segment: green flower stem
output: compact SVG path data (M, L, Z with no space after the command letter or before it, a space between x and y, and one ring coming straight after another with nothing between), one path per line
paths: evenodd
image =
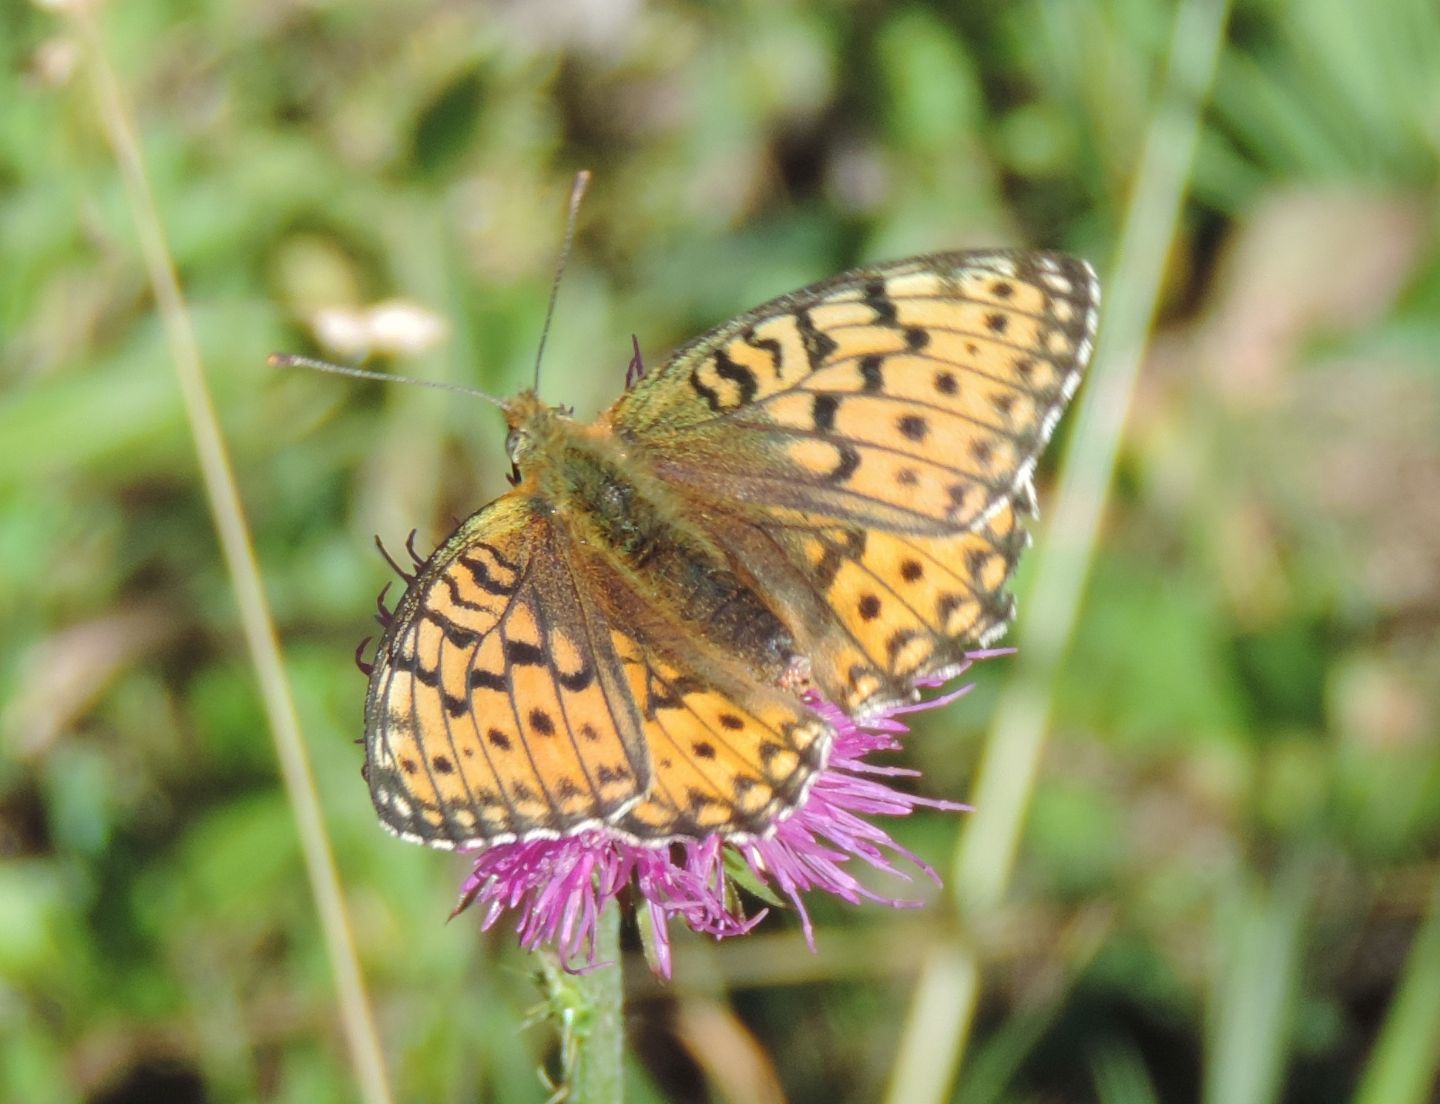
M619 937L619 908L614 903L602 910L596 924L596 961L601 964L580 974L566 971L547 953L544 979L550 1015L560 1028L562 1048L561 1059L562 1090L568 1090L562 1098L569 1104L620 1104L623 1100L623 981Z
M580 1046L574 1098L577 1104L621 1104L623 1097L623 978L619 939L620 913L618 905L613 902L602 910L597 922L597 959L602 965L579 977L590 998L592 1020Z

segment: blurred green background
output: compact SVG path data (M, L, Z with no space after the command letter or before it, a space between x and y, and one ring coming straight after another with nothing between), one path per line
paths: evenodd
M629 968L632 1101L882 1100L930 949L963 933L982 967L982 996L958 1075L940 1071L941 1099L979 1102L1433 1100L1440 1027L1440 12L1427 0L1240 0L1229 13L1210 98L1199 101L1199 134L1159 300L1072 646L1055 674L1053 722L1011 889L1002 906L970 919L922 880L923 911L815 902L818 954L805 952L794 915L772 914L752 936L719 945L677 930L676 980L663 988ZM510 931L447 918L465 864L381 833L359 774L363 681L350 660L388 571L372 548L418 529L422 552L504 485L503 425L490 407L443 394L266 368L275 348L357 360L378 303L445 339L380 365L508 394L529 380L573 172L595 171L547 351L544 393L590 415L620 392L633 333L650 362L701 328L855 263L950 247L1011 244L1065 248L1097 263L1112 304L1143 302L1153 290L1110 280L1148 128L1166 126L1162 81L1177 8L1160 0L984 4L509 0L504 3L130 0L99 12L101 41L122 82L200 342L284 648L397 1100L539 1101L555 1032L523 1023L540 998ZM0 850L0 1099L20 1101L348 1101L356 1098L320 931L159 320L80 40L62 15L8 0L0 21ZM928 794L964 799L1012 660L981 667L976 694L919 724L907 756ZM917 854L949 871L961 818L934 813L897 826ZM1054 493L1058 448L1041 470L1042 520Z

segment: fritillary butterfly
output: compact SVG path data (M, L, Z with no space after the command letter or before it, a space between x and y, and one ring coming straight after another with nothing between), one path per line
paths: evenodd
M402 837L445 849L568 835L598 826L642 843L717 835L761 836L797 807L825 761L832 729L806 702L811 692L862 718L917 698L917 682L945 679L960 668L967 649L994 641L1013 615L1005 585L1028 539L1019 517L1033 511L1032 471L1089 358L1097 320L1098 282L1087 263L1057 254L953 251L859 269L772 301L689 342L589 425L525 391L504 405L517 486L467 519L417 571L379 642L366 701L366 776L382 823Z

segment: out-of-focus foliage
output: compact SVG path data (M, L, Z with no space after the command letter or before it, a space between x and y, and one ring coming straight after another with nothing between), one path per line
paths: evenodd
M325 325L393 299L444 325L445 340L397 369L506 393L529 381L572 172L596 173L546 352L543 392L588 414L620 392L633 333L650 363L698 329L852 263L947 247L1035 243L1110 261L1159 81L1173 10L1158 0L976 5L792 2L180 3L138 0L102 11L103 36L128 91L273 600L393 1077L400 1100L540 1100L548 1030L520 1026L537 993L507 931L480 938L470 917L444 925L461 871L454 859L396 842L376 828L358 766L362 684L349 659L386 572L370 540L432 542L504 486L503 431L490 407L428 392L266 369L266 352L312 349ZM1274 1064L1277 1101L1397 1098L1384 1079L1427 1068L1426 1035L1383 1070L1371 1050L1398 991L1433 1009L1440 971L1421 972L1420 926L1436 895L1440 833L1440 14L1425 0L1246 0L1234 9L1101 550L1093 571L1011 903L984 931L987 989L957 1101L1218 1100L1257 1001L1289 1001L1288 1034L1251 1062ZM79 49L55 14L15 2L0 40L0 794L0 1098L37 1101L353 1100L322 943L159 325ZM659 993L632 969L633 1100L874 1100L884 1091L914 971L945 915L817 903L819 954L801 952L794 917L771 916L754 936L719 946L682 939L674 985ZM924 724L910 751L928 792L963 797L1002 664L985 665L977 694ZM908 844L946 867L957 825L939 814L902 826ZM1268 995L1250 984L1267 955L1297 955L1295 992Z

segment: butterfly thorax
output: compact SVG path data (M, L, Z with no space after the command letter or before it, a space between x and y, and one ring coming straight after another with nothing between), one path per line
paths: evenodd
M778 683L798 661L793 636L774 612L739 576L726 554L695 524L691 506L652 472L644 454L615 436L606 417L588 425L574 420L564 410L546 405L528 390L507 404L511 458L522 475L517 491L568 534L578 570L595 557L628 582L628 592L606 595L610 615L624 623L641 616L682 629L714 646L718 654L737 657L751 672Z

